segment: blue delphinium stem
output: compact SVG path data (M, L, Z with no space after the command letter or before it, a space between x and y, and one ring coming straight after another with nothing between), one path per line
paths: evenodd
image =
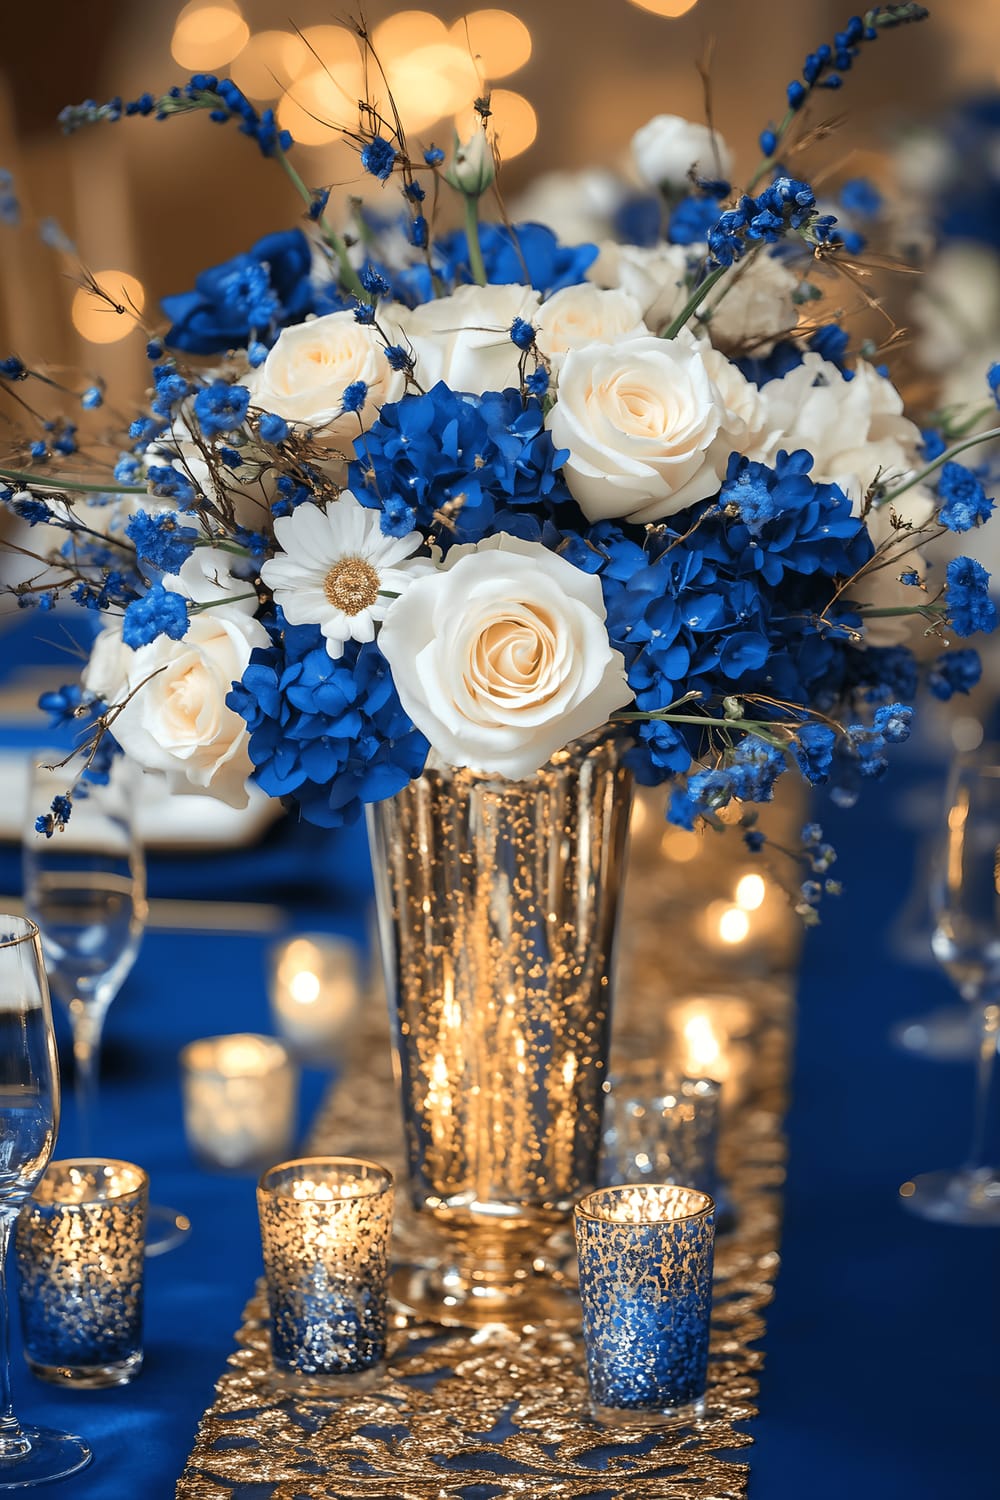
M984 442L1000 438L1000 427L994 427L964 440L945 450L919 471L882 497L880 504L888 504L925 479L957 455Z
M366 296L357 273L350 262L344 242L329 223L325 215L321 213L317 220L321 232L337 258L341 284L361 299ZM290 161L285 151L278 145L273 153L308 209L314 202L314 196Z
M149 492L145 486L130 486L107 482L99 484L91 484L59 477L50 479L40 474L4 468L0 468L0 479L8 479L24 484L44 488L49 491L68 490L99 494L130 494L144 495Z

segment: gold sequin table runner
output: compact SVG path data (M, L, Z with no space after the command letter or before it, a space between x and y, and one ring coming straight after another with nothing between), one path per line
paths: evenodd
M378 1391L339 1400L290 1398L273 1385L261 1286L248 1305L240 1332L177 1488L178 1500L343 1500L355 1495L390 1500L432 1500L443 1495L479 1500L494 1496L559 1497L664 1497L668 1500L738 1500L747 1493L747 1422L755 1416L763 1317L776 1275L785 1148L782 1132L789 1043L790 984L770 981L739 989L755 1010L752 1081L739 1107L726 1116L721 1155L735 1210L736 1228L718 1238L708 1413L699 1423L661 1433L626 1428L610 1434L588 1420L581 1339L575 1332L446 1329L399 1316L390 1337L388 1377ZM358 1154L384 1161L402 1175L402 1140L383 1002L372 995L344 1082L328 1096L309 1143L315 1153ZM662 926L651 920L648 941L633 942L626 1002L619 1012L616 1045L621 1052L641 1051L663 1013ZM403 1201L395 1237L396 1253L404 1255L415 1231Z

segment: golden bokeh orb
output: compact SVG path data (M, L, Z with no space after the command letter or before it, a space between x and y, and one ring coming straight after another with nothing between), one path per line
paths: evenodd
M108 344L120 341L133 331L145 304L145 291L138 279L122 270L110 269L95 273L95 282L124 310L119 311L105 300L82 286L74 294L71 311L73 325L81 337L92 343Z
M183 67L193 70L216 69L228 64L243 50L250 38L250 30L235 0L192 0L179 12L171 43L171 50L174 60Z
M530 148L537 136L538 124L535 109L524 96L514 91L503 89L494 89L490 96L491 115L488 126L489 134L496 140L501 160L508 161ZM474 109L470 108L456 115L455 128L461 140L468 140L478 126L478 118Z
M450 30L450 41L473 58L481 75L489 79L503 78L523 67L530 58L532 50L531 32L525 22L511 13L500 9L483 9L471 12L454 23Z

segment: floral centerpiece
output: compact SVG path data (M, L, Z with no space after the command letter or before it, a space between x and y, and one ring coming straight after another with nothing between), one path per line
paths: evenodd
M997 623L984 568L961 556L936 577L921 550L937 535L976 528L993 510L978 474L912 422L874 349L851 353L848 331L811 317L822 276L857 250L788 163L810 102L835 87L882 32L924 16L920 5L875 7L808 57L781 119L761 132L762 161L743 191L733 191L729 150L712 129L661 115L634 138L636 169L658 196L661 225L655 244L562 244L544 224L486 220L500 165L485 94L471 140L414 148L396 117L363 100L354 135L363 172L383 185L389 207L340 213L328 190L303 183L288 135L226 80L200 74L165 96L67 109L64 126L197 113L237 125L302 196L304 225L270 235L163 302L171 327L147 330L153 389L126 433L100 433L101 385L80 390L86 421L60 417L27 438L0 469L5 501L27 525L59 531L55 549L24 543L40 570L14 587L19 603L47 608L66 594L101 622L81 683L47 696L45 707L82 728L85 775L102 775L114 749L186 786L240 802L248 779L330 827L375 804L384 911L395 924L411 1160L417 1191L474 1243L476 1265L500 1265L513 1232L533 1265L538 1225L559 1222L594 1170L615 897L614 858L625 838L614 796L625 784L614 756L575 772L571 747L612 731L640 782L673 781L668 816L688 827L737 807L751 849L763 841L751 814L788 767L852 800L858 781L883 774L888 746L907 737L920 672L942 698L974 685L980 668L966 638ZM813 920L833 855L816 828L806 830L796 907ZM23 412L44 375L11 353L0 376ZM71 787L39 819L54 834L71 814ZM922 666L909 639L914 623L938 645ZM468 1228L483 1209L490 1239Z

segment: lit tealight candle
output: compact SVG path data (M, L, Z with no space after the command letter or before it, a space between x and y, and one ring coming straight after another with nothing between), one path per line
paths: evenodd
M191 1043L180 1053L183 1076L185 1129L191 1150L206 1164L232 1169L259 1165L286 1157L293 1140L297 1095L297 1071L286 1046L274 1038L248 1033L206 1038Z
M340 1042L356 1011L361 995L361 956L357 945L346 939L323 934L299 935L276 946L271 954L270 999L274 1027L300 1057L315 1061L332 1060L337 1056Z
M690 1078L709 1078L725 1085L723 1096L726 1107L734 1107L745 1094L752 1061L750 1035L753 1025L753 1012L748 1003L734 996L709 996L685 999L671 1009L670 1022L674 1038L674 1063L678 1069Z

